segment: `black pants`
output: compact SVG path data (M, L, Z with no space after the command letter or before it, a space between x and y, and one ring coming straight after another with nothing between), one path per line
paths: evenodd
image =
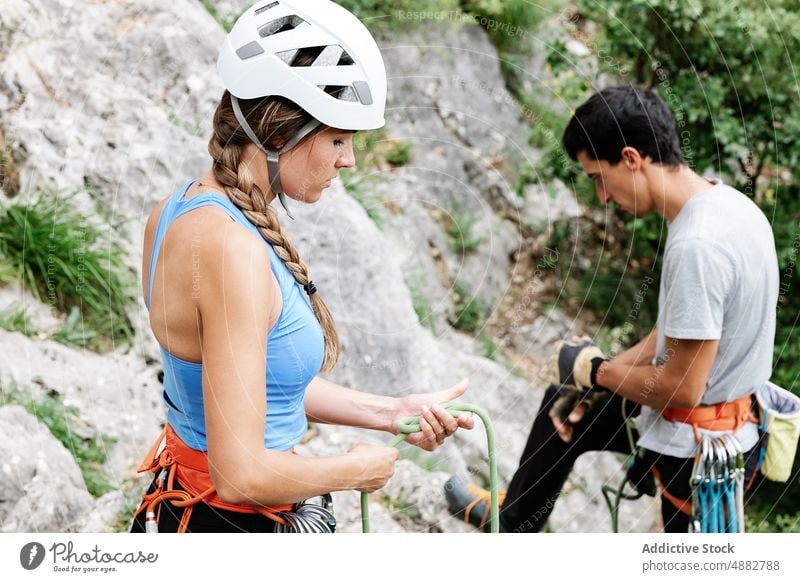
M187 533L244 533L248 532L261 533L274 533L277 523L259 514L247 514L217 509L201 502L194 505L188 524ZM159 506L161 510L158 526L160 533L176 533L185 509L176 507L168 501L163 501ZM130 529L130 533L145 533L145 510L142 510L135 518ZM157 484L155 478L148 489L148 494L155 490ZM176 480L175 489L183 489Z
M559 394L556 385L547 390L535 419L517 470L510 484L500 514L502 530L510 532L538 532L543 528L578 457L586 451L613 451L627 454L631 451L624 420L639 415L640 405L624 400L624 415L622 398L614 394L591 410L574 428L571 443L563 442L554 428L549 412ZM656 467L668 492L681 500L691 498L690 480L694 459L677 458L647 451L644 458L636 461L646 466ZM687 533L690 518L680 511L669 501L662 497L661 508L665 532ZM745 453L746 474L744 483L749 483L757 464L759 446ZM638 437L634 429L634 439Z

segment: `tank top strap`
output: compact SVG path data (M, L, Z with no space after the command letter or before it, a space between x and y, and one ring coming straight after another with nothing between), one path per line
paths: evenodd
M148 279L147 292L145 299L145 304L148 310L150 305L152 282L155 271L156 263L161 244L168 228L174 219L174 215L177 207L180 200L185 194L193 182L189 182L171 196L163 207L157 223L156 231L151 251Z
M159 218L155 237L151 251L151 255L146 302L146 308L150 307L152 283L159 251L168 227L178 218L191 211L204 206L214 206L224 210L234 221L248 229L260 238L262 238L258 229L233 202L221 194L207 193L199 194L187 200L182 199L193 182L190 182L174 194L165 205ZM270 244L264 241L270 254L271 269L276 275L282 290L286 284L290 284L295 281Z

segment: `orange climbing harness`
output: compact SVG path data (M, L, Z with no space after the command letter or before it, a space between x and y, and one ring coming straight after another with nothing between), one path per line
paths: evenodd
M173 506L184 509L177 531L182 534L186 531L194 505L202 502L218 509L247 514L260 514L282 525L288 524L278 513L291 510L294 505L260 506L238 505L225 502L218 495L209 475L207 453L193 449L184 443L173 430L171 426L167 424L138 468L138 472L152 471L159 478L157 488L152 492L143 494L143 502L136 514L146 511L146 532L157 532L162 502L167 500L171 501ZM184 490L175 489L176 478Z
M758 421L752 413L752 395L746 395L734 401L712 405L693 408L679 408L669 407L662 410L662 416L668 420L689 424L693 426L696 439L700 441L699 429L722 431L729 430L735 432L749 420Z
M734 401L693 408L682 408L668 407L661 411L663 417L668 420L692 425L696 439L700 444L701 438L699 429L737 432L749 419L758 422L752 412L752 395L746 395ZM654 465L652 469L661 490L662 496L669 501L678 509L691 517L693 509L691 499L681 499L673 495L666 490L657 468Z

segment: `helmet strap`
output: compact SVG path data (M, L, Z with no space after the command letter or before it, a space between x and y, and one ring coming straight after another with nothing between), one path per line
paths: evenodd
M237 98L231 94L231 102L235 117L250 141L256 145L267 157L267 165L268 177L271 191L276 195L290 219L294 220L287 205L285 193L282 188L279 170L279 156L297 145L300 141L321 124L318 120L312 119L308 122L279 150L273 150L266 147L260 141L245 119Z

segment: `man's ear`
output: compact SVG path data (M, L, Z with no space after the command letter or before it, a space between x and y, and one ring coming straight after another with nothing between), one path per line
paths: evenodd
M635 148L626 145L621 151L622 160L625 164L626 168L632 171L635 171L641 168L642 160L640 152Z

